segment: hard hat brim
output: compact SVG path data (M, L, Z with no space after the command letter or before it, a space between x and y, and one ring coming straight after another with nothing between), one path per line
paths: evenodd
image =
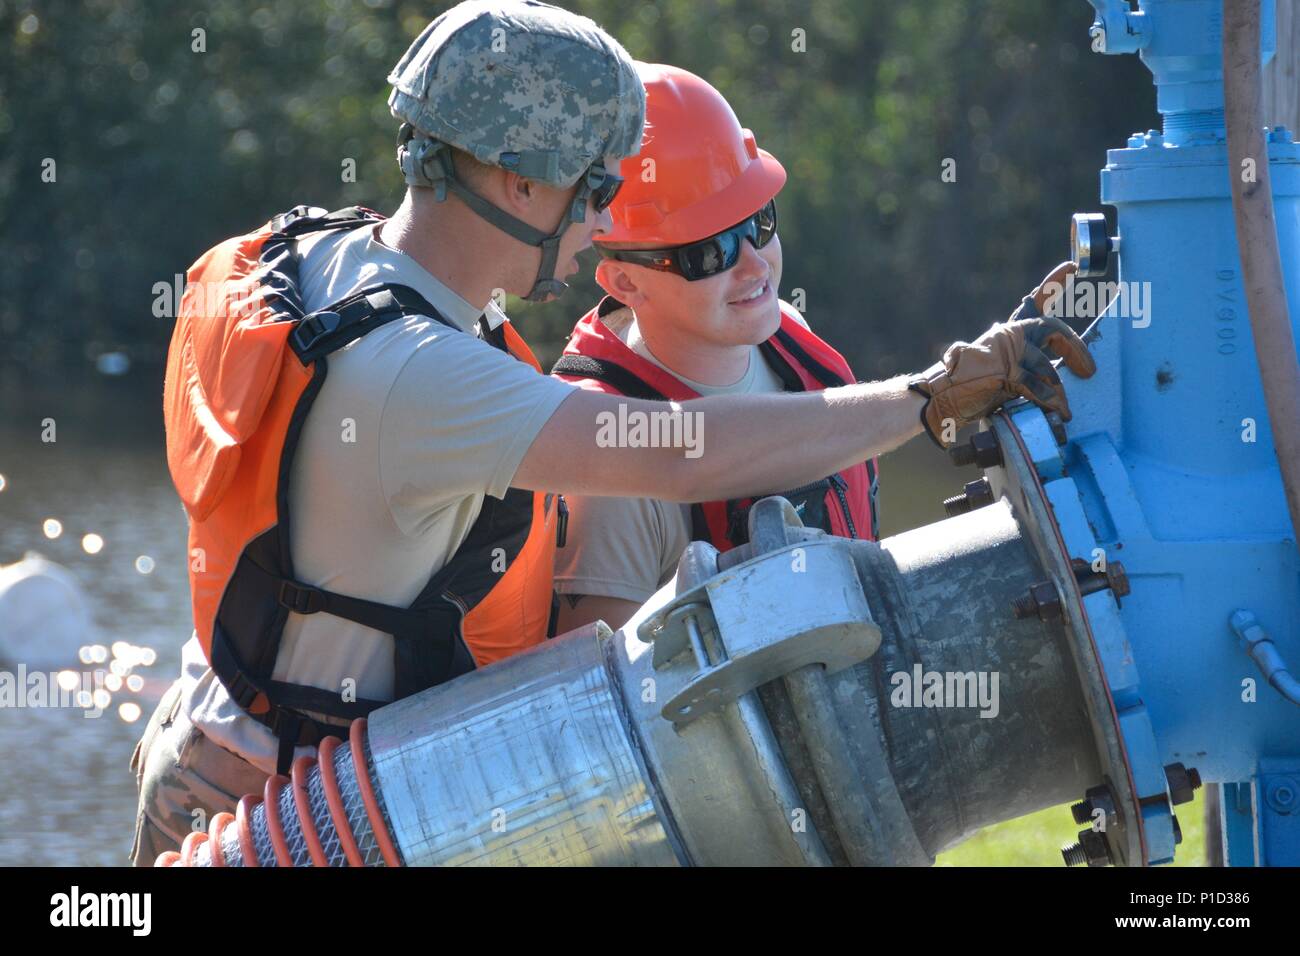
M593 237L596 243L611 248L658 248L694 242L729 228L757 211L778 193L786 182L787 174L781 163L769 152L758 147L756 157L737 178L725 188L684 209L674 210L670 216L665 216L652 199L628 206L618 212L612 231ZM641 174L635 156L624 161L623 174L625 178Z

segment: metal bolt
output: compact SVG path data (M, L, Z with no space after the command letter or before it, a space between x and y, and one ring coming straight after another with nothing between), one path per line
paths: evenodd
M1065 864L1068 867L1084 865L1088 862L1086 854L1079 843L1073 843L1062 848L1062 852Z
M1095 572L1087 561L1081 558L1071 558L1071 564L1082 596L1109 588L1115 596L1117 604L1121 603L1119 599L1129 594L1131 590L1124 566L1118 561L1107 561L1104 572Z
M963 514L975 509L992 503L994 499L991 487L986 477L982 477L973 481L966 483L961 494L944 500L944 508L949 517Z
M1106 866L1112 862L1110 849L1104 834L1090 829L1080 832L1079 839L1087 856L1089 866Z
M1118 598L1129 595L1131 590L1125 570L1121 562L1117 561L1107 562L1106 576L1112 593Z
M968 483L964 487L964 492L971 503L972 509L986 506L993 503L994 498L991 486L986 476Z
M1271 781L1266 788L1265 793L1266 802L1276 813L1288 815L1296 811L1297 797L1297 781L1289 777L1280 777Z
M965 513L970 511L970 502L964 493L944 499L943 504L946 514L950 517Z
M964 444L955 445L948 449L950 460L954 465L959 467L971 465L975 464L975 452L970 441Z
M1165 766L1164 770L1169 787L1171 801L1175 806L1192 801L1194 797L1194 791L1200 787L1202 782L1198 771L1194 768L1188 769L1181 763L1173 763Z
M1074 866L1086 864L1090 866L1105 866L1110 864L1112 860L1109 847L1103 835L1093 830L1086 830L1079 833L1079 842L1061 848L1066 866Z
M1099 785L1088 789L1083 800L1072 805L1070 809L1075 823L1095 826L1095 815L1097 810L1102 810L1104 817L1103 829L1119 823L1113 796L1107 785Z
M949 456L955 466L975 465L984 469L1004 465L1001 449L995 433L989 430L977 432L966 444L956 445L949 449Z
M1033 584L1026 595L1012 601L1012 611L1017 620L1035 616L1044 621L1060 617L1062 613L1060 598L1055 585L1050 580Z

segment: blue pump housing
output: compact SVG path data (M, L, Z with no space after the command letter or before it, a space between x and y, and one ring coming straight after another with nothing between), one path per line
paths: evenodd
M1101 200L1118 212L1117 272L1107 292L1117 298L1088 331L1099 372L1083 381L1061 368L1074 415L1059 445L1041 411L1027 403L1011 410L1010 419L1036 471L1068 554L1091 562L1121 561L1132 590L1120 599L1108 589L1080 596L1089 636L1111 702L1122 760L1107 768L1110 778L1126 777L1140 823L1139 864L1169 862L1179 838L1165 768L1177 763L1196 770L1203 781L1224 783L1221 826L1230 865L1300 865L1300 702L1295 699L1300 666L1300 560L1288 514L1272 435L1299 422L1270 422L1254 351L1235 231L1224 120L1221 0L1140 0L1137 11L1121 0L1090 0L1098 13L1092 29L1094 51L1110 53L1138 52L1154 76L1164 128L1132 136L1124 147L1110 150L1101 177ZM1293 329L1300 314L1300 146L1279 126L1266 134L1278 236ZM1262 58L1270 59L1274 45L1274 0L1264 0ZM1078 289L1066 288L1065 314L1083 299Z

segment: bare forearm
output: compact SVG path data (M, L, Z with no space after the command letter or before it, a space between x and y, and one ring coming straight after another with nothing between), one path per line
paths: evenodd
M580 494L649 497L678 501L713 500L788 488L812 481L891 449L919 433L922 398L907 389L905 377L800 394L720 396L679 403L648 402L582 391L564 401L532 445L516 474L515 486Z
M759 491L785 489L817 479L893 449L921 432L920 411L925 399L907 389L906 376L895 379L795 395L726 396L683 403L684 412L699 411L705 426L705 450L697 460L674 463L683 484L676 486L673 500L692 501L741 496Z

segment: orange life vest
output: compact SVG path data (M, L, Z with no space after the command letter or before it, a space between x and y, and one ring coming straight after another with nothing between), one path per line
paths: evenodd
M601 319L624 305L608 295L578 322L562 356L551 370L553 375L587 388L634 398L683 401L701 396L658 365L631 350ZM820 528L838 536L876 540L878 536L877 508L878 464L874 459L798 488L776 493L791 500L806 526ZM779 331L759 346L764 358L781 379L786 391L818 390L857 381L847 362L838 352L789 314L783 302ZM707 540L723 552L748 541L748 512L756 496L692 505L692 540Z
M296 240L307 233L372 226L384 217L357 206L334 213L299 205L251 233L228 240L206 252L191 267L168 354L164 400L168 466L189 518L190 578L194 626L211 667L237 703L280 738L280 772L286 772L295 745L316 743L323 735L346 735L346 725L315 721L304 710L350 721L388 702L368 699L345 701L341 691L273 680L272 675L288 613L329 613L394 636L395 697L404 697L544 641L552 613L552 577L558 513L562 532L563 502L550 495L511 488L502 500L486 496L478 519L447 565L435 570L410 607L395 607L321 589L296 579L290 547L289 475L301 428L328 373L328 355L385 323L418 314L451 325L415 290L396 284L369 286L322 310L305 315L299 288ZM508 322L484 338L541 372L539 364Z

